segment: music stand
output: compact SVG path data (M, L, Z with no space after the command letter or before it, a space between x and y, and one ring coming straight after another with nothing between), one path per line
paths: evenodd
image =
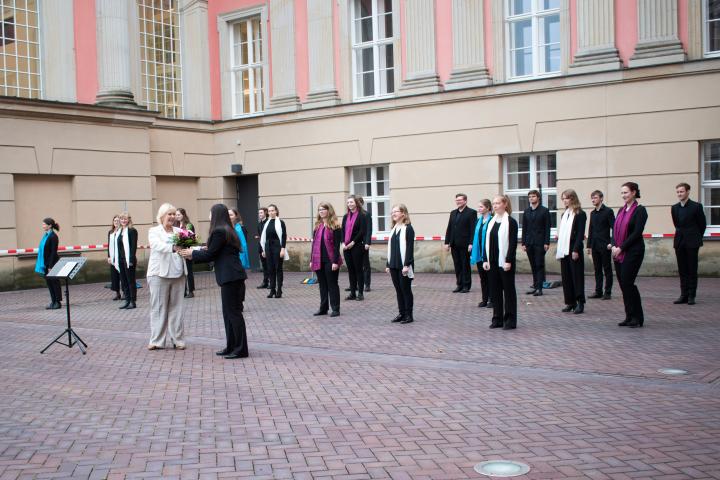
M46 276L52 278L65 279L65 293L67 324L67 328L43 349L40 353L42 354L51 346L56 343L72 348L76 343L84 356L87 353L83 347L87 348L87 344L75 333L71 326L69 291L69 280L75 277L88 258L82 257L66 257L59 260ZM66 334L68 335L68 343L64 343L59 340Z

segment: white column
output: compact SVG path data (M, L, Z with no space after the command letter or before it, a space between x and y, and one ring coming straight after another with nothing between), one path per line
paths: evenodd
M577 34L578 48L573 63L569 69L569 73L583 73L597 71L616 70L621 68L622 64L615 44L614 19L614 0L577 0Z
M678 35L678 0L638 0L638 42L634 53L629 62L630 67L679 62L685 61L685 53Z
M134 8L134 2L130 0L96 0L98 84L99 89L96 99L96 104L121 107L139 108L135 101L131 88L130 43L129 34L129 14L130 8Z
M268 112L296 111L300 104L296 89L295 74L295 21L294 0L270 0L269 4L270 18L270 30L272 54L271 62L272 86L272 96L269 103Z
M483 86L493 83L485 63L484 40L484 23L483 0L452 0L453 61L451 76L445 86L446 90Z
M307 99L303 105L303 109L337 105L340 101L335 81L335 68L332 1L322 0L307 0L308 35L309 91Z
M42 39L41 43L43 51L41 55L43 83L43 99L67 102L76 102L76 70L74 36L73 5L73 0L57 0L49 2L42 2L40 10L41 17L40 22Z
M406 50L406 75L400 90L400 94L414 94L434 92L440 91L441 87L436 67L435 23L434 0L405 0L404 23Z
M180 15L183 62L187 68L183 68L182 74L183 78L184 119L209 120L211 116L210 93L210 73L208 38L208 0L183 0L179 11Z

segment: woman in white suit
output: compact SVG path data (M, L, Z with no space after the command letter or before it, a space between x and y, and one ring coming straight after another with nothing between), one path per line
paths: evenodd
M164 348L166 336L168 331L174 347L178 349L185 349L182 302L183 302L185 282L187 271L184 259L176 253L180 250L173 242L173 235L181 230L173 225L175 221L176 208L169 203L165 203L159 209L157 215L158 225L149 230L149 243L151 251L147 269L147 281L150 293L151 309L151 336L148 349L153 350Z

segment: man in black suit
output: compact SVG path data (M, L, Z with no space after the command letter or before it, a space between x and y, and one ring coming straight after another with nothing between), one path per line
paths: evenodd
M703 236L707 225L703 205L689 199L690 185L686 183L681 183L676 186L676 192L679 202L671 207L671 214L675 228L674 243L681 285L681 296L673 303L694 305L695 301L697 286L698 257L699 249L703 244Z
M528 198L530 205L523 213L522 224L522 248L527 253L533 276L533 285L531 290L525 293L537 296L542 296L543 284L545 281L545 254L549 248L550 240L551 219L549 210L540 204L540 193L536 190L530 190L528 193Z
M455 201L458 208L451 212L445 236L445 247L446 251L451 251L454 264L454 268L456 276L456 287L454 293L460 292L465 293L469 292L471 285L470 253L472 249L472 244L477 217L477 213L474 209L467 207L467 195L460 193L455 196Z
M611 242L611 231L614 226L615 217L613 211L603 203L604 193L597 190L591 193L591 201L595 209L591 212L586 246L588 255L592 258L595 276L595 293L588 297L594 299L601 298L608 301L611 297L613 281L612 260L611 252L607 247ZM603 291L603 272L605 277L605 288Z
M268 220L268 209L265 207L261 207L258 211L258 219L257 234L254 238L258 240L258 252L260 259L262 268L263 276L263 282L255 288L260 289L264 289L269 288L269 279L267 265L267 260L262 254L262 247L259 242L263 229L265 225Z

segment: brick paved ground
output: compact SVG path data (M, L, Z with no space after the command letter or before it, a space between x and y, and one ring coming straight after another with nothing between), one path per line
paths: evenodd
M71 287L74 327L90 346L88 355L55 344L44 356L38 351L64 327L64 311L45 311L47 290L0 293L0 386L0 480L20 478L416 478L439 479L483 478L472 470L477 462L499 458L521 460L533 468L525 478L663 479L720 478L720 301L710 297L720 286L719 279L701 279L699 304L693 307L671 305L677 294L676 279L640 279L646 310L646 328L631 330L615 326L622 318L622 300L591 301L582 317L560 313L562 293L556 290L539 299L522 295L517 331L488 330L490 311L476 308L479 293L451 294L453 280L447 275L419 275L415 286L416 323L408 325L389 324L395 313L394 294L385 275L374 275L374 289L363 302L344 302L339 318L311 317L317 305L317 287L300 285L301 274L288 274L284 299L266 299L263 292L249 287L246 308L251 358L231 361L214 356L223 339L219 294L212 276L200 274L196 298L185 301L188 350L146 351L149 330L146 288L139 290L139 309L121 312L101 284ZM686 368L690 375L669 378L656 371L662 367ZM527 285L528 277L519 277L518 286ZM256 275L247 283L254 288Z

